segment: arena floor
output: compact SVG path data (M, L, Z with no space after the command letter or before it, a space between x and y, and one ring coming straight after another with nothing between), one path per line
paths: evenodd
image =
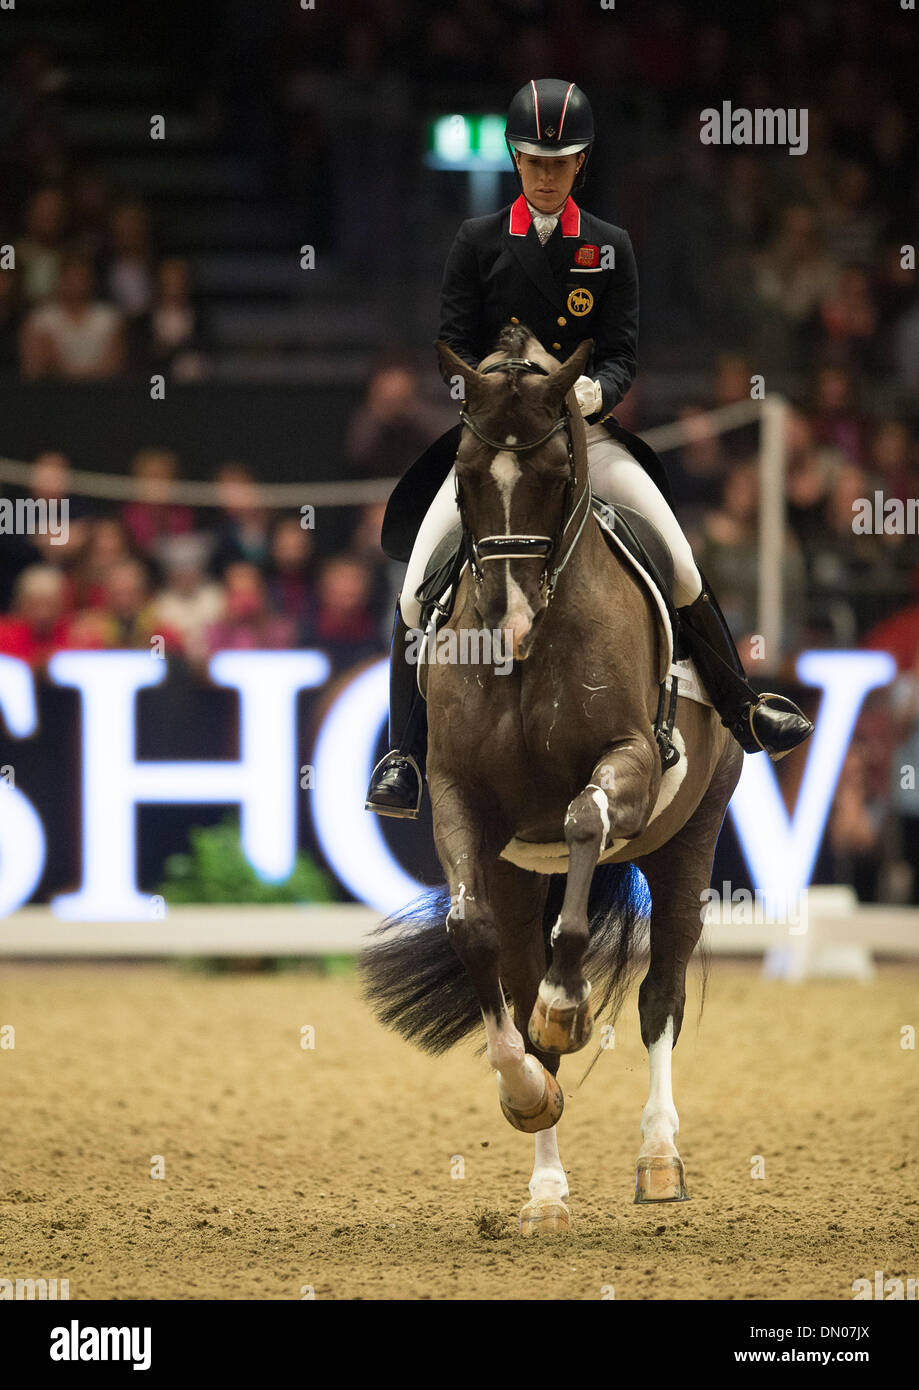
M919 968L883 965L873 985L818 981L797 987L760 980L754 965L714 960L703 1022L697 1029L698 976L675 1061L675 1092L691 1203L634 1207L634 1168L647 1075L634 994L621 1015L614 1049L603 1053L581 1089L570 1094L558 1134L571 1186L571 1236L523 1241L515 1232L531 1166L532 1142L503 1121L488 1065L469 1048L432 1060L381 1029L360 1004L352 971L206 974L168 966L5 964L0 1024L15 1026L15 1049L1 1050L4 1140L0 1150L0 1245L5 1277L70 1278L70 1298L269 1299L355 1299L670 1299L851 1299L854 1278L919 1276L917 1052L900 1049L900 1029L918 1022ZM566 1089L582 1078L592 1047L561 1066ZM304 1024L316 1030L313 1050L299 1046ZM750 1178L754 1155L765 1159L765 1179ZM149 1176L157 1154L165 1161L163 1179Z

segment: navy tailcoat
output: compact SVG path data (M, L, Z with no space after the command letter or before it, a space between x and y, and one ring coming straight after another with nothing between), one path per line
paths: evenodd
M629 388L637 369L638 285L635 258L627 232L580 209L570 197L548 242L540 243L524 195L497 213L463 222L446 261L441 294L440 338L473 367L493 351L499 335L509 322L525 324L548 352L565 361L586 337L594 340L593 354L585 372L601 383L602 406L587 422L599 423L631 452L672 505L672 494L664 465L651 447L616 421L613 412ZM433 443L405 473L391 495L382 529L383 550L393 558L407 561L423 516L450 470L458 449L461 427L459 423Z

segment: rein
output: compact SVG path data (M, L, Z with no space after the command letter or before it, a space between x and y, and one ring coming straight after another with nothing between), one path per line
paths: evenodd
M574 454L569 412L566 407L562 414L544 434L528 443L512 445L488 438L465 411L460 412L461 421L479 441L497 452L520 454L532 452L561 430L565 431L569 464L561 522L556 537L534 534L510 534L475 538L469 526L458 474L455 479L456 499L464 537L468 546L471 570L476 584L482 584L484 574L481 565L490 560L539 558L544 561L538 587L545 592L547 604L553 595L558 579L570 557L591 511L592 495L588 471L584 488L576 506L571 508L571 499L576 481ZM548 375L545 368L529 359L509 358L484 368L483 373L513 369ZM582 503L586 503L573 537L561 559L550 569L550 561L561 551L566 535L582 508Z

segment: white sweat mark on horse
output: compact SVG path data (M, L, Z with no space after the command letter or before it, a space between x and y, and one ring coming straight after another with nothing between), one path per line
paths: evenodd
M595 784L588 784L587 789L592 792L592 798L596 804L600 813L603 830L603 835L600 847L601 851L605 848L610 833L610 822L607 793Z
M546 1082L542 1066L532 1054L526 1053L524 1041L507 1010L502 990L502 1008L500 1020L485 1014L486 1050L489 1061L496 1073L500 1099L513 1108L526 1109L536 1104L544 1093Z

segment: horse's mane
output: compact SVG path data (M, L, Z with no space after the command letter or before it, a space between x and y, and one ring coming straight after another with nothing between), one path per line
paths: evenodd
M495 346L495 351L505 351L514 356L521 356L525 354L528 343L534 336L529 328L522 324L509 324L502 329Z
M500 332L491 356L503 353L512 358L532 358L538 361L546 355L532 331L525 325L508 323ZM510 395L514 398L519 397L519 379L522 369L510 369L507 373Z

